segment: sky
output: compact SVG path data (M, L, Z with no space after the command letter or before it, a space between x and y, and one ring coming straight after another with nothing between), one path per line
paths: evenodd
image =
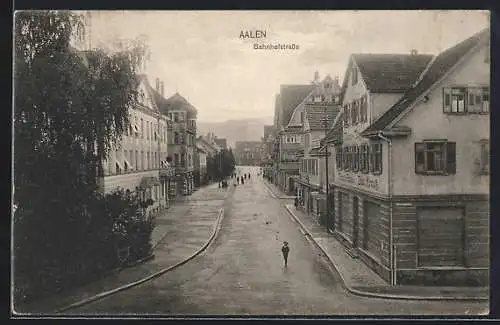
M327 75L343 79L350 53L409 53L414 49L423 54L436 54L489 26L489 13L485 11L101 11L92 13L91 36L93 46L108 44L117 38L132 39L141 36L146 40L150 53L150 59L145 70L153 88L157 77L163 81L166 97L178 92L199 110L198 121L213 122L244 118L266 118L270 124L274 113L274 99L282 84L308 84L313 80L314 72L318 71L321 79ZM298 45L298 49L254 49L254 43L267 44ZM256 30L265 31L267 37L258 39L240 38L241 32L252 31L254 35Z

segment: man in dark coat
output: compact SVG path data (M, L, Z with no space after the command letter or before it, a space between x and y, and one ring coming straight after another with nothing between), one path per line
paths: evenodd
M290 250L290 249L288 245L288 242L285 241L281 249L283 255L285 266L286 268L287 266L288 255Z

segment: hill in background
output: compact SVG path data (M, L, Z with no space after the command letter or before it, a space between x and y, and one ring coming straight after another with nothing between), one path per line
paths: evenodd
M250 118L233 120L229 120L222 122L207 122L197 121L197 131L198 135L204 135L212 131L218 137L227 139L228 146L234 147L235 141L260 141L263 136L264 130L264 125L272 124L274 118L270 117L266 117L262 118Z

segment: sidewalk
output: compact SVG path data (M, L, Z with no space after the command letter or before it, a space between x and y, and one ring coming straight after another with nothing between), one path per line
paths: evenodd
M274 195L280 199L294 199L295 197L296 196L291 196L286 194L281 191L277 186L270 182L265 179L262 179L263 183L269 188Z
M124 289L134 283L159 273L163 273L189 260L202 251L213 239L222 218L224 201L230 193L230 189L219 189L217 184L212 184L204 188L200 188L197 192L197 198L202 198L205 194L212 198L210 202L202 204L186 202L177 202L168 209L163 211L156 219L156 226L153 232L151 241L154 255L142 263L112 271L102 277L84 286L63 292L25 306L18 306L16 312L34 315L39 314L52 314L68 306L107 295L108 292Z
M285 206L291 215L299 224L303 230L323 252L328 258L341 277L347 290L352 293L357 295L380 298L393 299L422 300L489 300L489 288L481 287L448 287L426 286L408 286L404 285L392 286L388 284L378 275L359 259L352 258L347 252L344 246L333 236L325 231L312 217L297 209L291 203Z

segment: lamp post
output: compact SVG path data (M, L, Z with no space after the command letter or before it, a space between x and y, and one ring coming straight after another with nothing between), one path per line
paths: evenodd
M327 109L325 105L324 117L323 120L325 132L325 166L326 188L326 215L325 226L328 232L329 225L330 223L329 198L329 160L328 143L327 139L328 129L328 120Z

